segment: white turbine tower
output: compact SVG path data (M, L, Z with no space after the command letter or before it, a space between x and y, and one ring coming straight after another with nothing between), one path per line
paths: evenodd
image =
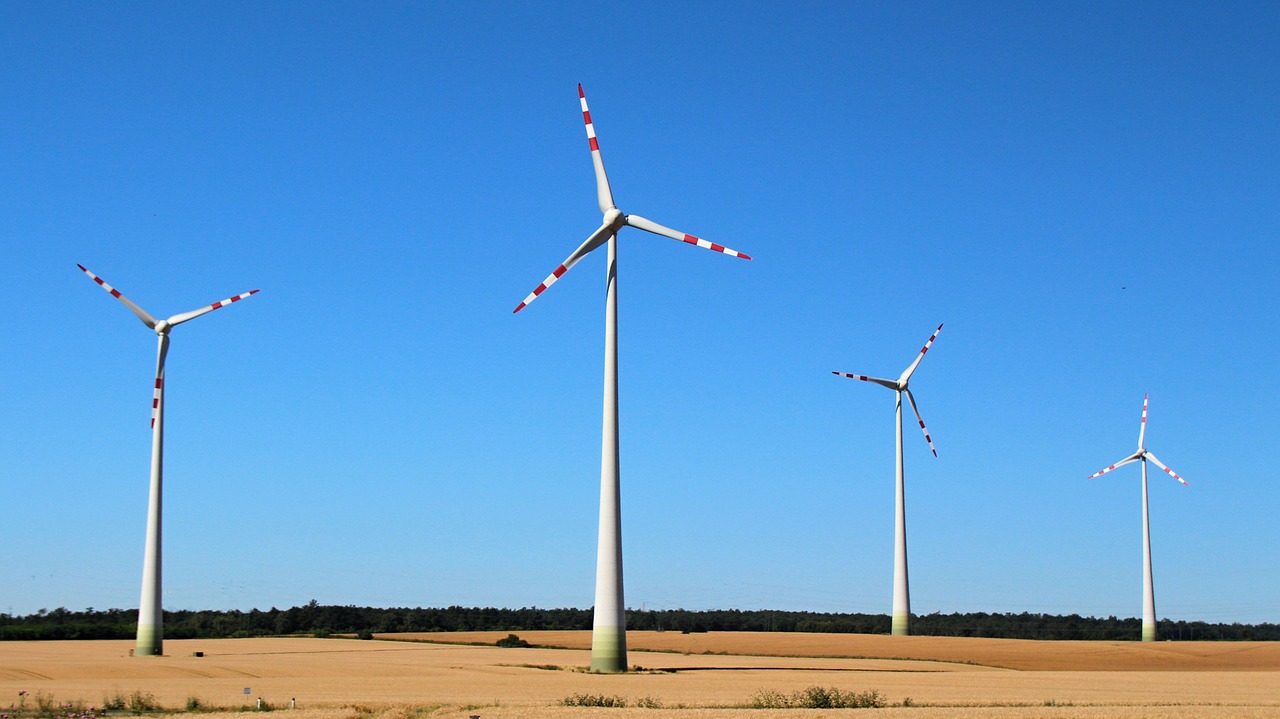
M896 392L896 470L894 577L893 608L891 620L891 635L902 636L909 635L910 609L905 522L903 443L902 428L902 395L906 394L930 448L936 458L937 453L908 385L909 381L942 328L941 323L915 359L896 380L884 379L833 371L835 375L879 384Z
M1089 477L1090 480L1105 474L1121 466L1137 461L1142 462L1142 504L1143 526L1143 570L1144 574L1143 597L1142 641L1155 641L1157 637L1157 622L1154 601L1153 578L1151 554L1148 499L1147 462L1150 461L1185 486L1190 486L1185 480L1165 465L1153 454L1145 449L1144 443L1148 409L1148 395L1144 395L1138 447L1136 452Z
M128 299L110 285L81 265L76 266L132 311L144 324L158 335L158 350L151 419L153 438L147 525L142 584L135 654L141 656L157 656L163 654L163 636L161 590L161 556L164 393L165 360L169 344L169 334L173 327L257 293L257 289L190 311L160 321Z
M603 224L512 311L521 311L590 252L607 243L608 249L602 451L596 587L594 609L591 670L605 672L621 672L627 669L622 567L617 390L617 231L628 226L748 260L749 256L719 245L666 227L641 217L622 213L614 203L584 92L580 84L578 91L596 178L599 207L604 216Z

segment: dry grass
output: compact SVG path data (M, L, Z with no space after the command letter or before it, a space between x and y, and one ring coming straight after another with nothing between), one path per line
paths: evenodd
M586 649L512 649L444 644L296 638L166 642L167 657L129 658L132 642L0 642L0 710L16 702L17 691L41 692L61 700L100 704L105 696L141 691L153 694L162 705L179 710L194 696L204 705L232 709L253 704L259 696L278 709L296 697L299 707L287 719L416 719L420 717L542 719L550 717L628 719L694 719L831 717L833 711L874 712L875 717L1126 717L1158 719L1192 717L1280 717L1280 643L1177 643L1156 645L777 634L628 634L631 648L668 649L673 653L632 651L631 661L657 671L620 675L599 675L576 671L590 663ZM790 693L812 686L880 692L892 707L866 710L745 709L760 690ZM589 632L521 632L519 636L536 644L586 647ZM564 698L583 694L625 697L629 708L565 707ZM497 641L505 633L426 635L435 641ZM632 708L645 698L662 708ZM909 697L914 707L899 706Z
M1280 642L1162 642L1042 641L940 637L894 637L883 635L739 632L682 633L678 632L627 632L629 649L688 654L740 654L745 655L908 659L969 664L1032 671L1280 671ZM520 633L521 638L539 646L590 649L590 631L536 631ZM383 634L379 638L458 643L492 644L506 632L459 632L453 633ZM643 654L631 659L643 662Z

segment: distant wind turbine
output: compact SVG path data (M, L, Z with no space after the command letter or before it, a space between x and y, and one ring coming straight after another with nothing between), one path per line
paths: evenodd
M906 394L930 448L936 458L937 454L914 398L908 387L909 381L942 328L941 323L915 359L896 380L884 379L833 371L834 375L879 384L896 392L896 473L894 575L893 610L891 620L891 635L903 636L909 634L910 609L905 521L903 444L902 427L902 395Z
M161 590L161 556L164 389L165 361L169 344L169 334L173 327L257 293L257 289L160 321L141 308L82 265L76 266L133 312L144 324L158 335L158 350L151 419L153 437L147 526L142 584L135 654L139 656L157 656L163 654L163 636Z
M627 670L621 538L620 491L620 464L618 451L617 304L617 231L628 226L729 255L750 260L749 256L697 237L673 230L636 215L624 215L614 203L583 89L578 85L579 97L595 171L599 207L604 216L603 224L514 309L519 312L531 303L586 255L607 242L608 248L601 481L596 587L594 610L591 670L606 672L621 672Z
M1137 451L1116 463L1087 478L1091 480L1107 473L1121 466L1137 461L1142 461L1142 503L1143 525L1143 570L1144 574L1143 597L1142 641L1155 641L1157 637L1157 622L1154 601L1153 578L1150 537L1148 498L1147 461L1150 461L1185 486L1190 486L1185 480L1165 465L1153 454L1146 449L1144 444L1148 410L1148 395L1144 395L1140 431Z

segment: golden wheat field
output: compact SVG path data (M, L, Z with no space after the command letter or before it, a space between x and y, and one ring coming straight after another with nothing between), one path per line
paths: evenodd
M520 632L520 636L540 648L510 649L491 646L505 632L378 636L378 640L287 638L166 641L164 658L129 657L130 641L0 642L0 713L21 701L76 702L97 706L117 696L150 695L162 706L181 711L190 701L226 711L197 715L213 719L262 700L291 719L413 719L419 717L672 719L829 717L857 713L885 717L1130 717L1135 718L1280 717L1280 642L1211 643L1055 642L867 635L629 632L630 660L640 670L624 675L598 675L582 671L589 663L590 632ZM886 707L862 709L751 709L760 692L792 693L813 686L880 694ZM624 699L627 708L565 706L564 700L578 694Z

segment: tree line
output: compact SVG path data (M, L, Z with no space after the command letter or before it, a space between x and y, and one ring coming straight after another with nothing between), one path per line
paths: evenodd
M584 630L592 627L592 610L571 608L485 608L453 606L445 608L378 608L318 604L314 599L306 605L282 610L180 610L163 612L166 639L229 638L308 634L312 636L406 632ZM973 613L913 615L911 626L913 635L1061 640L1138 640L1141 632L1141 619L1029 613ZM696 611L676 610L627 610L628 629L689 632L724 631L795 632L888 634L891 625L889 615L767 610L716 610ZM0 640L129 639L136 637L137 609L118 609L73 611L61 607L24 616L0 615ZM1159 622L1162 640L1253 640L1280 641L1280 625L1165 620Z

